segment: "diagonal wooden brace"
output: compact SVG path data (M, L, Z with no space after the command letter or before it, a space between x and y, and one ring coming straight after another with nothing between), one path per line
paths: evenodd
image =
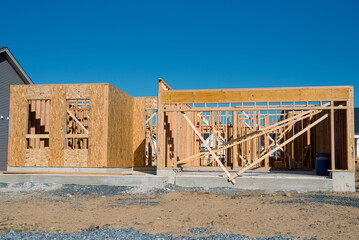
M226 174L228 177L229 178L231 177L230 173L228 171L224 166L216 154L212 149L206 142L198 131L195 127L191 121L186 115L183 111L182 113L181 111L182 115L196 134L200 139L204 145L209 151L213 157L214 157L216 161ZM234 184L235 182L234 178L233 180L229 180Z
M88 131L83 125L76 117L71 111L67 110L67 113L74 119L76 123L78 123L81 128L83 129L86 134L88 134Z
M145 125L155 116L157 115L157 110L146 120Z
M261 136L267 133L272 132L285 127L290 126L291 126L297 122L304 119L319 113L322 110L312 110L305 112L284 120L276 123L272 125L250 133L233 140L229 141L222 145L216 148L212 149L214 152L218 152L250 140ZM178 164L182 164L193 161L200 158L211 155L211 153L209 152L202 152L197 154L196 154L180 161L176 163Z
M230 181L233 180L241 174L249 169L250 169L255 166L266 158L266 157L270 155L282 147L295 139L313 127L328 117L328 114L326 114L320 118L300 131L284 142L266 154L261 157L257 160L252 163L239 171L235 174L230 177L229 179Z

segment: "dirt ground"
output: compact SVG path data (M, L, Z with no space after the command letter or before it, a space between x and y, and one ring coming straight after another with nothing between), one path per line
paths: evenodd
M38 231L49 232L77 232L83 230L94 230L102 228L127 228L132 227L144 233L169 233L175 236L189 236L188 229L202 227L211 229L211 234L224 233L242 234L251 237L268 237L281 235L296 238L345 239L358 239L359 233L359 193L310 193L302 194L298 193L220 192L197 190L176 189L171 191L158 194L107 194L85 193L78 190L73 190L65 192L61 190L53 191L9 192L0 194L0 232L7 232L11 229L20 232ZM356 180L359 181L359 173Z

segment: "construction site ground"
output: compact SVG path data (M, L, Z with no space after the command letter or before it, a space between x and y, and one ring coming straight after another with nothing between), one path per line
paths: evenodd
M281 236L277 239L291 238L296 239L358 239L359 232L359 193L327 193L315 192L311 193L277 192L268 193L255 191L250 192L231 188L183 188L171 185L164 188L149 188L106 186L42 184L27 183L17 184L8 184L2 183L0 189L0 238L12 237L17 238L52 237L51 233L57 233L57 240L61 235L69 240L70 236L63 234L81 232L94 236L111 230L113 234L124 234L117 238L128 238L132 233L131 237L149 239L179 237L215 237L237 239L255 238ZM356 177L356 185L359 189L359 174L357 170ZM25 231L32 234L23 235Z

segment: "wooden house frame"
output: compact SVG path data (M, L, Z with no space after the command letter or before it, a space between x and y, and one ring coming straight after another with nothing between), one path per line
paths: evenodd
M146 98L135 98L108 84L65 84L63 85L51 85L11 86L10 93L10 121L8 161L8 167L79 167L98 168L141 167L145 165L144 152L144 146L145 130L143 122L145 111Z
M353 86L327 87L306 87L284 88L250 89L192 90L174 90L161 79L158 81L158 168L166 168L212 166L222 167L231 181L249 168L262 167L315 168L315 153L331 153L331 171L355 170L354 153ZM242 167L241 171L231 177L225 167ZM206 133L214 140L210 143L204 137ZM222 160L219 155L219 151L227 151Z
M254 89L186 90L174 90L160 78L158 85L158 97L133 97L108 84L75 84L53 85L10 86L10 106L8 167L121 168L155 166L163 169L183 167L221 167L231 181L247 169L255 167L290 168L315 168L316 153L331 153L331 171L355 171L354 151L353 86L331 87L309 87ZM237 174L231 176L226 168L242 168Z

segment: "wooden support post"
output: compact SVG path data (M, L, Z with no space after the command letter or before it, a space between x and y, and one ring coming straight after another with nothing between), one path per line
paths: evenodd
M347 102L346 118L347 124L346 123L347 129L347 169L353 171L355 171L355 160L354 145L353 147L354 141L354 92L353 87L351 87L350 90L349 95L349 99Z
M331 152L331 170L335 170L335 144L334 125L334 114L333 101L331 101L330 119L330 128Z
M178 138L178 114L177 110L174 112L175 114L175 121L174 138L174 158L173 167L176 168L177 168L178 154L177 150ZM177 107L176 105L176 110L177 108Z
M195 132L196 134L200 139L203 143L205 147L209 150L211 154L217 162L220 167L221 167L228 177L229 178L231 176L227 169L224 166L218 157L213 151L212 149L206 142L190 120L186 115L184 112L181 112L183 117L184 117L190 126ZM230 180L234 185L235 181L234 180Z
M239 138L238 137L238 113L237 111L233 111L233 139ZM238 148L239 150L238 145L236 145L234 146L233 147L232 153L233 157L233 167L238 167Z
M158 155L157 163L157 167L162 168L166 167L165 166L165 145L164 124L164 108L161 99L161 95L164 89L163 88L162 84L163 84L161 79L159 79L158 88L158 116L157 143L157 157Z
M235 174L230 177L229 179L230 181L233 180L241 174L249 169L250 169L260 162L268 155L268 156L275 152L282 147L295 139L305 132L309 129L310 129L328 117L328 114L326 114L311 124L307 126L307 127L300 131L272 150L265 155L261 157L257 160L246 167L242 169Z
M264 147L265 151L269 151L269 133L268 133L264 135ZM264 123L264 127L268 127L269 125L269 116L267 115L265 115ZM265 158L265 167L268 168L270 167L269 160L269 156Z

